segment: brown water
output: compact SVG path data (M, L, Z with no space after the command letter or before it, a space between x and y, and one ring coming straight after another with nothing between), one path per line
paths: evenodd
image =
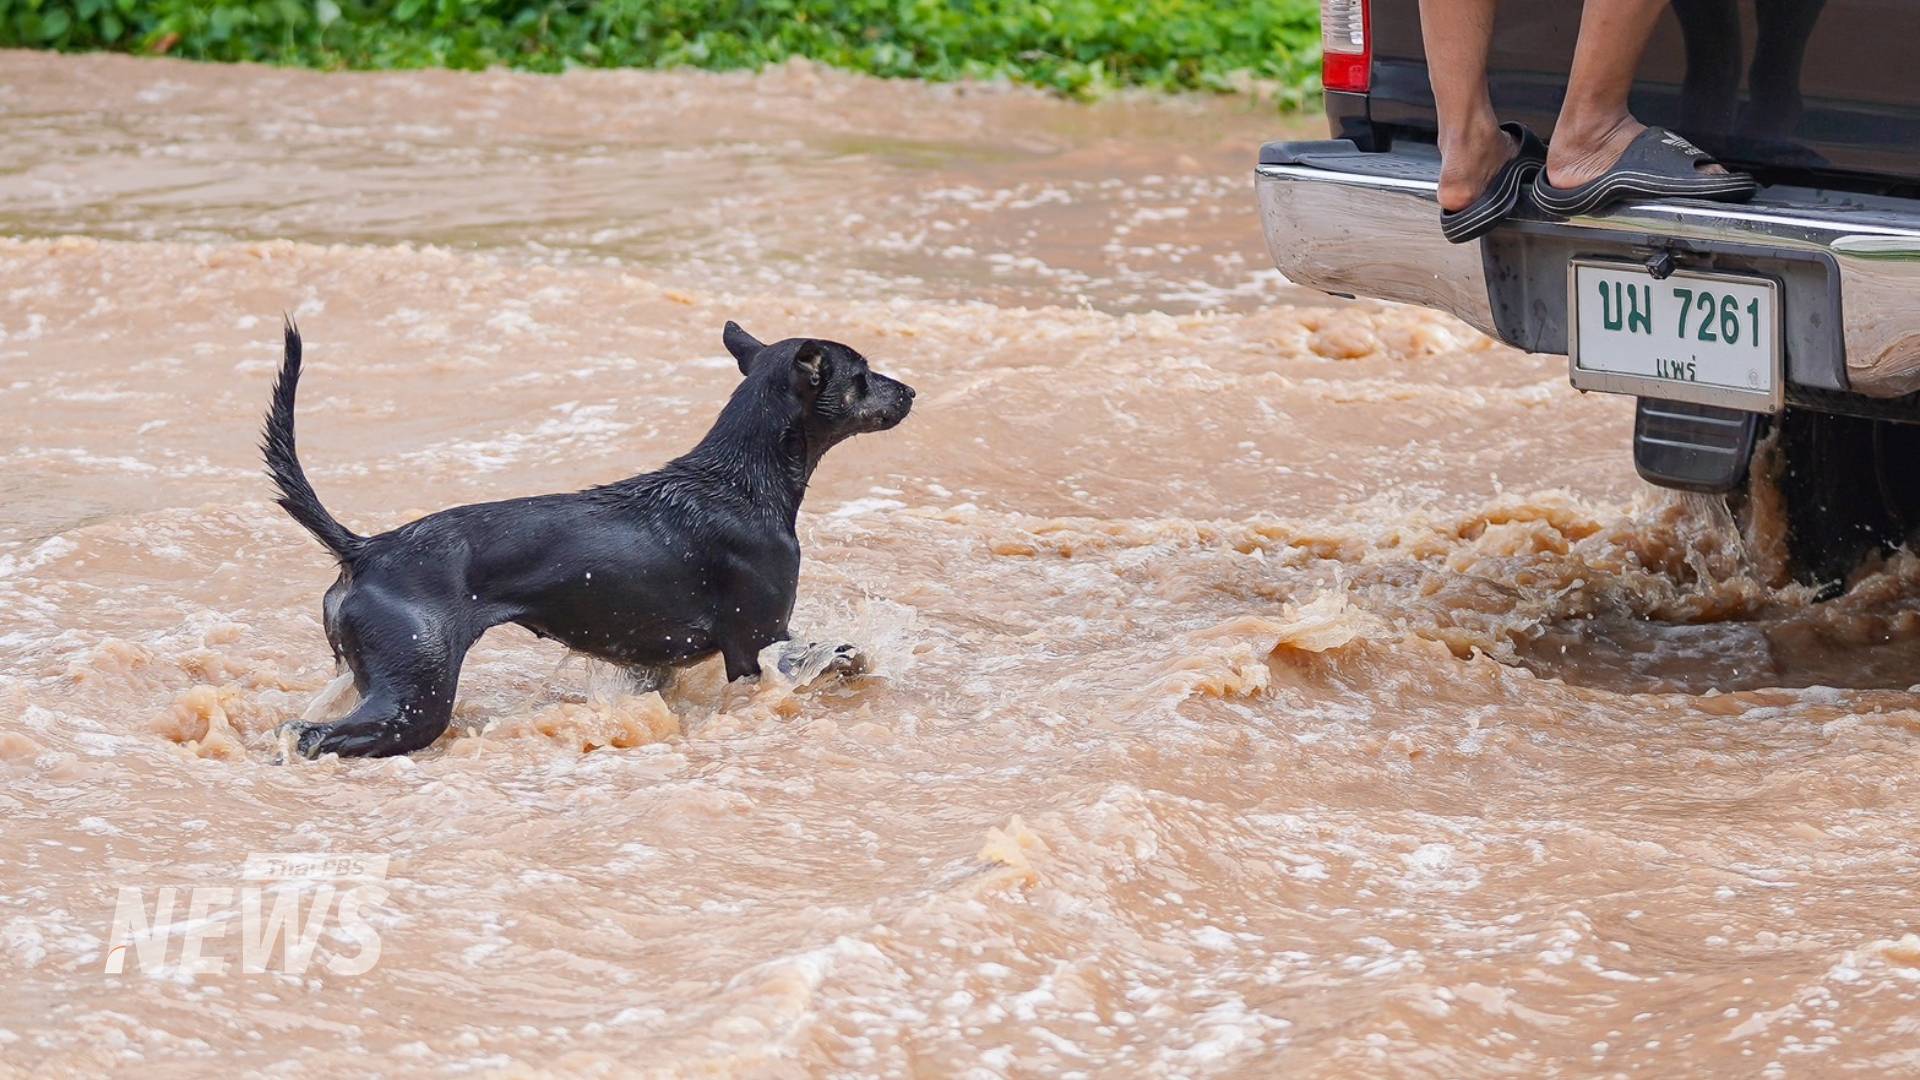
M1289 125L1235 102L1127 100L1087 108L1019 91L880 83L796 66L766 74L339 75L0 52L0 526L0 1072L1036 1076L1900 1074L1920 1069L1920 638L1920 559L1872 568L1837 602L1776 586L1763 507L1750 545L1713 504L1649 490L1631 473L1628 403L1569 391L1560 361L1514 353L1422 311L1322 305L1266 270L1250 198L1251 148ZM495 631L469 658L452 735L411 759L275 765L272 726L302 713L332 677L317 614L328 561L268 500L253 446L286 308L308 334L301 449L323 500L363 532L451 503L580 486L651 467L692 443L736 381L719 326L844 339L921 390L910 421L831 455L803 513L802 628L867 646L879 672L857 683L725 691L712 667L649 697L519 631ZM204 942L225 973L184 971L182 942L235 906L176 912L158 961L108 975L120 889L241 888L250 852L388 856L372 969L340 973L365 942L329 922L309 966L242 970L237 932Z

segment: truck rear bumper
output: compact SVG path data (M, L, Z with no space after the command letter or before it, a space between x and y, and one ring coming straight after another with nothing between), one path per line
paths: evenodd
M1440 234L1435 196L1438 157L1424 145L1386 153L1366 153L1347 140L1268 144L1255 177L1266 242L1277 267L1296 283L1332 293L1423 305L1445 311L1516 347L1543 353L1566 353L1566 266L1575 257L1649 258L1668 252L1684 267L1756 272L1779 278L1786 292L1788 402L1845 412L1843 398L1890 399L1920 392L1920 201L1831 195L1810 189L1771 188L1753 203L1734 205L1678 200L1627 204L1572 221L1518 215L1475 244L1451 245Z

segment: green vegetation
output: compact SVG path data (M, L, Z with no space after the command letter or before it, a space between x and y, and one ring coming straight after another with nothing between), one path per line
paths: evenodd
M0 46L161 53L201 60L266 62L323 68L512 67L553 73L571 66L752 68L798 56L874 75L942 80L1002 76L1084 97L1118 86L1214 90L1243 89L1250 80L1276 86L1284 100L1297 104L1317 88L1318 4L1308 0L547 0L0 0Z

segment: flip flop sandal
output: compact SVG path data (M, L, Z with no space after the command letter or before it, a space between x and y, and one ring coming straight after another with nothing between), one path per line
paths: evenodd
M1757 193L1758 185L1752 177L1742 173L1700 174L1699 166L1717 163L1714 158L1678 134L1664 128L1650 127L1634 139L1613 166L1592 181L1567 189L1556 188L1547 182L1543 172L1533 185L1533 201L1544 210L1563 217L1578 216L1632 198L1682 197L1720 201L1744 201Z
M1515 121L1501 124L1501 130L1514 138L1518 148L1516 155L1498 170L1484 191L1469 205L1457 211L1441 211L1441 228L1446 240L1456 244L1468 242L1485 234L1501 220L1513 212L1536 175L1545 167L1546 147L1527 127Z

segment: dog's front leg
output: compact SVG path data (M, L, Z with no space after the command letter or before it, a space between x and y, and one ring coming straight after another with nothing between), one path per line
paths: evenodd
M761 673L758 657L759 648L749 640L731 640L722 643L721 650L727 677L729 683L751 678L757 679Z

